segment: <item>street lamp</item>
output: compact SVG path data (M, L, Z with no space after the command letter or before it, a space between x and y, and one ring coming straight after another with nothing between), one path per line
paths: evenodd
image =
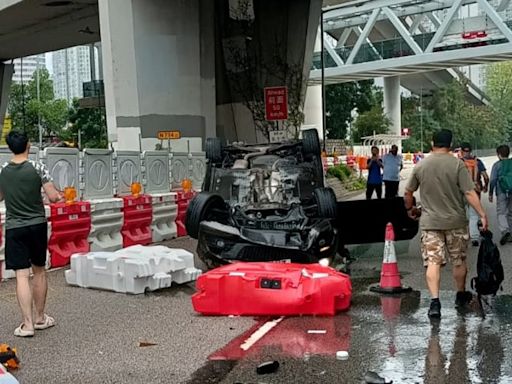
M420 108L419 106L420 112L420 150L423 154L423 124L422 105L422 93L423 95L422 86L420 89Z
M324 30L323 26L324 16L324 12L322 8L321 12L320 25L320 30L321 54L320 58L321 66L321 81L322 103L322 122L323 128L322 126L323 134L322 132L323 138L323 150L325 153L326 145L326 123L327 121L326 116L325 93L325 87L324 80L325 76L324 53Z

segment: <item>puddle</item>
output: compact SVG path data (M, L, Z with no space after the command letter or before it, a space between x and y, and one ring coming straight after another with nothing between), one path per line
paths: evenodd
M461 383L512 383L512 305L512 296L504 295L496 297L484 320L475 306L459 313L453 306L454 293L450 291L441 291L442 317L438 322L431 322L427 315L429 297L426 291L416 292L399 296L382 296L368 292L355 295L351 311L332 317L314 317L310 316L285 318L245 351L239 347L262 326L262 322L240 335L223 348L210 355L210 361L189 383L209 382L216 383L222 372L229 372L222 383L236 382L239 377L250 381L253 365L264 360L275 360L287 363L275 375L273 382L316 382L321 374L321 382L359 382L366 371L371 370L391 379L396 383L456 384ZM345 361L336 360L336 351L348 351L349 358ZM209 369L212 373L213 381L206 380ZM306 381L296 381L296 377L301 377ZM370 281L362 279L357 283ZM318 330L311 334L308 330Z

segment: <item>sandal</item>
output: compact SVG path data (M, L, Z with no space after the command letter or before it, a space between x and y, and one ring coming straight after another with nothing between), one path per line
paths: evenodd
M44 319L42 323L34 323L34 329L37 330L43 330L52 327L56 325L56 322L54 318L45 314L44 315Z
M21 323L19 327L14 330L14 335L20 337L33 337L34 335L34 330L25 330L23 329L24 323Z

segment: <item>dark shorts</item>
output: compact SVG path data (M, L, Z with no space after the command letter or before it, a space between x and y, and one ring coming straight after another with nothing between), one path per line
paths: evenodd
M33 265L43 267L46 265L47 248L48 241L47 234L47 223L43 223L34 225L6 230L5 239L5 255L6 269L16 270L29 268Z

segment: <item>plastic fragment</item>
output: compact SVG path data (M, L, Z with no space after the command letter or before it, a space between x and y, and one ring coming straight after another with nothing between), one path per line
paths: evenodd
M268 361L259 365L256 370L257 374L261 374L259 375L266 374L275 373L278 369L280 365L278 361Z

